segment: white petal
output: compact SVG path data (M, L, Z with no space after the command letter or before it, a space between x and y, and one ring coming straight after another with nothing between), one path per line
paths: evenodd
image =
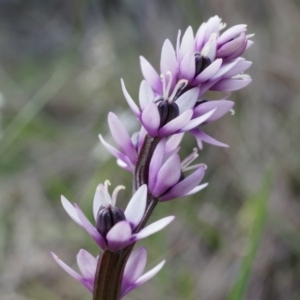
M79 268L81 272L84 277L85 278L91 281L94 281L94 279L96 271L97 263L97 259L93 257L90 253L83 249L81 249L77 255L77 263Z
M197 87L196 87L189 90L182 95L177 99L175 103L178 105L179 110L179 114L181 114L185 111L194 107L196 103L198 96L199 92L199 88Z
M139 91L139 101L141 109L144 110L148 104L149 105L152 102L154 101L155 95L152 89L148 83L147 81L143 80L141 83Z
M132 98L129 94L125 86L123 79L121 79L121 84L123 93L127 102L129 106L133 112L137 117L140 115L140 110Z
M170 217L166 217L149 225L141 230L141 231L134 235L136 241L144 238L161 230L173 221L175 217L173 216L168 216Z
M192 129L198 126L207 120L216 110L215 108L207 113L201 116L194 119L193 119L184 126L183 127L181 130L182 132L191 130Z
M82 224L77 214L76 208L63 196L61 196L61 201L63 206L65 210L68 214L78 225L82 226Z
M134 228L139 224L145 212L146 205L147 199L147 186L148 185L144 184L135 192L127 206L125 211L124 213L126 217L126 219L133 227Z

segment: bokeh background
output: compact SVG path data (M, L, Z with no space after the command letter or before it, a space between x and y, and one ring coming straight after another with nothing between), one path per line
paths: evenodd
M201 23L217 13L229 27L239 23L248 23L249 33L255 33L255 44L244 57L254 62L248 73L253 77L253 83L243 90L233 93L231 97L236 103L234 116L229 115L208 127L206 131L232 147L228 149L205 145L198 160L209 165L205 179L210 186L195 196L159 205L153 216L153 220L169 214L176 214L176 220L165 230L141 242L149 248L148 269L166 257L167 263L163 270L151 281L128 295L126 299L208 300L235 299L263 300L300 299L300 201L300 136L299 132L300 106L300 3L296 0L226 0L197 1L193 0L143 1L99 0L87 1L65 0L40 1L0 0L0 259L0 298L15 300L35 299L50 300L66 299L79 300L91 299L89 292L55 264L48 252L53 251L69 264L76 268L76 254L81 247L97 256L97 249L90 237L67 216L60 204L60 194L80 205L90 218L93 195L98 183L110 178L112 185L124 184L129 188L118 197L123 208L130 196L131 184L130 174L118 168L115 161L99 143L98 136L100 132L110 140L106 117L109 110L117 113L131 133L139 128L121 92L120 77L124 78L129 91L136 99L141 78L138 56L143 55L158 68L162 43L168 37L175 44L178 28L183 30L191 24L195 32ZM194 139L186 136L181 155L188 154L195 145Z

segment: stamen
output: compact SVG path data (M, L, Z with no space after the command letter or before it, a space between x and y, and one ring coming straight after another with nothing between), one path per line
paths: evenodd
M251 38L256 35L254 34L256 33L254 33L246 35L247 39Z
M112 197L112 205L115 206L118 193L120 190L125 189L125 186L121 185L120 185L116 187L113 192Z
M188 168L191 163L199 156L198 153L198 149L196 148L194 148L192 153L181 162L181 169L184 171L190 169Z
M160 76L161 80L162 80L163 93L163 97L165 100L167 96L166 93L166 79L164 74L162 73Z
M170 92L172 81L172 77L173 77L171 72L169 70L166 74L169 76L169 80L167 84L166 96L165 100L169 99L168 98L168 96Z
M230 111L231 115L234 115L235 114L235 110L233 109L228 110Z
M226 29L227 24L223 22L221 22L219 28L220 31L224 29L225 27Z
M169 98L171 102L175 97L177 93L188 85L188 80L184 79L182 79L178 81L174 88L171 96Z

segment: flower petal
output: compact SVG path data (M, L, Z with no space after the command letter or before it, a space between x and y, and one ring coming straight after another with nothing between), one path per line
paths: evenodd
M169 190L165 195L161 196L159 200L161 201L165 201L173 199L184 196L187 194L197 186L201 181L204 176L205 172L205 166L203 165L187 177L181 181Z
M148 185L144 184L135 192L127 206L125 211L124 213L126 217L126 219L131 225L133 229L139 224L145 212L147 197L147 186Z
M134 250L130 255L126 264L124 271L122 282L121 291L121 296L126 291L128 287L132 284L141 276L144 271L146 265L147 259L147 251L145 247L141 247L139 248Z
M180 47L180 57L183 58L188 52L193 51L194 51L194 37L193 30L191 26L189 26L186 30L182 38L181 44ZM194 61L195 63L195 60Z
M122 78L121 80L121 84L123 93L127 102L129 106L133 112L137 117L140 115L140 110L138 106L136 104L132 98L129 94L125 86L125 84Z
M158 109L155 103L150 103L142 113L142 123L145 128L150 136L153 137L157 136L158 129L160 124L160 117Z
M133 235L135 240L136 241L147 237L163 229L164 228L173 221L175 217L174 216L170 216L161 219L147 226L137 233Z
M130 224L126 221L120 221L112 227L109 231L106 236L108 247L110 251L117 251L122 249L131 243L135 241L134 240L130 241L131 236L132 232Z
M209 183L205 183L197 186L189 192L186 194L184 195L186 196L194 194L200 191L209 185L207 184Z
M77 255L77 263L80 270L84 278L88 280L93 284L96 271L97 263L97 259L93 257L90 253L83 249L81 249Z
M217 109L214 109L210 111L203 115L193 119L186 124L186 125L182 127L181 131L184 132L184 131L188 131L198 126L204 122L210 117L211 117L216 110Z
M176 118L171 121L165 125L159 130L158 135L160 137L168 136L172 134L176 133L189 122L192 116L193 112L192 108L191 110L187 110L181 114Z
M68 214L78 225L83 226L82 223L79 218L77 214L76 208L62 195L61 197L61 201L63 206L65 210Z
M211 90L220 91L224 91L228 92L238 90L245 87L251 83L252 79L250 78L246 79L233 78L229 79L223 79L215 84L211 87Z
M195 84L199 84L204 82L208 80L216 74L220 68L220 67L222 64L223 60L221 59L217 59L214 61L206 68L194 79L193 83Z
M218 46L227 42L233 39L234 38L247 30L247 25L245 24L238 24L240 25L236 25L223 32L221 36L219 37L217 42Z
M130 160L133 164L135 164L137 160L137 155L136 150L127 131L124 126L119 119L114 113L110 112L108 115L108 121L111 133L115 141Z
M173 85L174 85L176 78L176 77L178 70L176 57L174 48L170 41L167 38L164 43L162 49L160 65L161 73L167 74L165 73L170 72L171 72L173 77L172 76L173 81Z
M79 206L75 204L76 210L79 218L82 224L82 226L90 235L99 246L104 250L106 249L106 245L104 240L102 237L95 228L90 222L79 207Z
M194 109L194 113L193 118L200 116L216 108L216 110L211 117L210 117L205 121L207 122L211 122L216 120L220 118L226 114L234 105L234 102L229 100L217 100L213 101L208 101L199 105Z
M208 135L201 131L197 129L194 132L193 130L193 134L197 140L200 139L200 140L205 142L216 146L228 148L229 147L228 145L217 140Z
M154 101L155 95L152 89L149 84L146 80L143 80L141 83L139 91L139 101L141 109L144 110L150 103Z
M125 165L129 166L129 168L133 170L134 168L132 163L128 157L124 154L106 142L101 134L100 133L99 138L104 147L114 156L118 159L119 159L125 163Z
M181 168L180 159L178 155L179 154L174 154L165 162L159 171L157 175L157 178L155 186L152 192L152 195L156 198L157 198L161 195L168 189L175 185L179 180L181 175Z
M190 51L184 56L180 63L180 77L189 81L190 81L194 78L195 74L196 67L195 62L195 56L194 51Z
M142 73L145 79L156 93L161 94L162 92L162 85L161 80L159 76L155 70L152 66L144 57L140 56L140 62Z
M196 87L189 90L182 95L177 99L175 103L176 103L179 109L179 114L181 114L185 111L189 109L192 109L195 105L198 97L199 91L199 87Z
M151 192L153 190L157 179L157 175L163 163L166 145L166 140L164 137L158 144L153 153L153 155L151 159L149 167L149 171L148 176L149 174L148 183L148 187Z

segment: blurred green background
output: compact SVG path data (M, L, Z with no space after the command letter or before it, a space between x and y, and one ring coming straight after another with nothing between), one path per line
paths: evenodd
M168 37L175 44L178 28L183 30L191 24L195 32L202 22L217 14L230 26L241 23L248 23L248 33L255 33L255 44L244 57L254 62L249 72L254 82L245 89L232 94L231 99L235 100L235 115L229 115L206 128L206 132L231 145L228 150L206 144L198 160L209 165L205 179L211 184L205 190L195 196L159 205L151 220L171 214L176 215L176 220L166 229L139 243L149 248L148 269L165 258L167 262L164 268L154 279L128 295L125 299L166 299L235 300L300 299L300 206L299 202L300 188L300 138L299 129L300 107L300 3L296 0L254 0L250 1L222 0L199 1L193 0L143 1L99 0L87 1L65 0L40 1L0 0L0 7L0 234L0 299L25 300L31 299L54 300L62 299L87 300L92 297L85 289L58 267L48 253L53 250L66 262L76 268L76 255L80 248L85 248L96 256L98 251L90 237L67 216L60 203L61 194L80 205L90 218L93 195L97 184L109 178L113 185L124 184L129 188L119 196L120 206L124 208L130 196L131 175L117 167L115 161L98 141L99 132L111 140L107 124L107 112L115 111L132 134L139 127L127 105L120 88L120 77L124 78L130 93L137 99L141 75L138 56L144 55L154 66L158 67L162 43ZM182 152L183 156L190 153L196 142L187 135Z

